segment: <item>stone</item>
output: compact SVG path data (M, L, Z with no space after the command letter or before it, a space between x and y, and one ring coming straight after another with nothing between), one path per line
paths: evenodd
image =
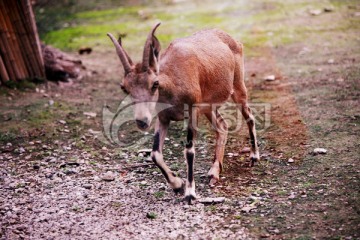
M244 147L240 152L241 153L250 153L251 151L252 150L248 147Z
M314 9L309 11L311 15L316 16L321 14L322 12L322 10L318 9Z
M207 197L208 198L203 198L199 199L199 202L205 204L214 204L223 203L225 201L225 197L219 197L215 198Z
M142 153L143 155L143 156L147 157L145 156L150 156L150 155L152 151L152 149L140 149L139 151L138 149L138 154Z
M288 161L288 163L294 163L295 160L293 158L289 158Z
M92 112L84 112L83 114L88 117L90 118L94 118L98 115L96 113Z
M91 184L83 184L82 187L86 189L90 189L94 186Z
M315 155L320 154L326 154L327 152L328 151L324 148L315 148L313 151L313 152Z
M269 75L265 77L264 80L267 81L272 81L276 80L276 79L275 75Z
M101 178L102 180L107 181L114 181L115 179L115 174L113 172L109 171L105 173Z

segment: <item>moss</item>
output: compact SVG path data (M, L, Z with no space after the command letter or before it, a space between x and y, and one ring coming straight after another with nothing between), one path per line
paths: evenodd
M28 89L35 89L36 85L34 84L38 83L42 83L46 80L38 78L33 78L35 79L25 79L14 81L13 80L7 81L3 83L4 85L5 86L11 89L17 89L22 91Z
M0 132L0 143L5 144L9 142L13 142L15 141L17 137L17 133L12 130L4 132Z

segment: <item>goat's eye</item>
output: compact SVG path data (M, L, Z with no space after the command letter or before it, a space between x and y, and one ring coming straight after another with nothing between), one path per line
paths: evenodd
M121 85L121 87L122 91L126 94L130 94L129 93L123 85Z
M152 91L155 91L159 86L159 82L157 81L156 80L153 84L152 89Z

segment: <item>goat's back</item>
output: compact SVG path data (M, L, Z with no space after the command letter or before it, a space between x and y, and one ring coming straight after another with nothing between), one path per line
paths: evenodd
M227 100L233 88L234 70L240 66L238 60L241 56L242 46L233 39L226 33L220 30L214 29L200 31L191 36L173 41L161 56L160 71L171 77L177 87L181 87L182 91L191 102L223 102Z

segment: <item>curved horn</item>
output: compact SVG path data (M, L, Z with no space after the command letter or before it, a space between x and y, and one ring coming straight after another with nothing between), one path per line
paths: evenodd
M157 28L161 23L159 22L154 26L152 30L149 34L145 43L143 55L142 69L144 72L148 70L149 66L150 52L150 47L152 43L152 39Z
M112 41L116 49L116 51L124 68L126 74L130 72L131 72L131 67L129 63L125 52L117 41L111 33L107 33L107 35Z
M124 52L131 67L133 64L133 63L130 57L122 46L121 34L120 36L119 34L118 42L122 48L123 52Z

